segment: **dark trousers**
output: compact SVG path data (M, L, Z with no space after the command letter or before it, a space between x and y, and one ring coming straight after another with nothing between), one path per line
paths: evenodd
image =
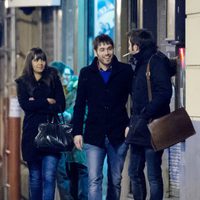
M61 200L87 200L88 192L88 172L87 167L81 164L77 163L69 163L64 160L64 163L60 162L58 166L57 175L57 184Z
M150 147L140 146L131 144L131 153L129 167L129 174L131 181L132 189L134 200L145 200L146 198L147 193L146 188L146 184L144 172L145 162L147 165L147 175L150 188L150 200L162 200L163 198L163 188L162 171L161 167L163 151L160 151L156 152Z

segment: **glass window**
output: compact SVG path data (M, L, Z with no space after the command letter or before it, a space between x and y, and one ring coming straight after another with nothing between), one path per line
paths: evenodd
M92 43L93 39L98 35L103 33L107 34L114 40L115 34L114 36L115 30L115 0L89 0L88 7L88 54L88 65L92 61L94 56L93 52L93 48Z

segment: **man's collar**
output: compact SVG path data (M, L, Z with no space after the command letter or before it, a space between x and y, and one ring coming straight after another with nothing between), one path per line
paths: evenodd
M112 65L109 66L105 69L104 69L99 66L99 62L97 62L97 64L99 71L103 72L104 70L104 72L107 71L113 70L112 69Z
M99 68L99 71L103 72L107 72L112 70L112 66L109 67L109 68L105 70L101 68Z

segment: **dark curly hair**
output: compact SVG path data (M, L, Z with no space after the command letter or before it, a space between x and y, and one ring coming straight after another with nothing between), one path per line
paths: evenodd
M94 50L98 50L97 49L100 43L111 44L114 49L114 45L113 41L108 35L104 34L101 34L99 35L95 38L93 42L93 46Z

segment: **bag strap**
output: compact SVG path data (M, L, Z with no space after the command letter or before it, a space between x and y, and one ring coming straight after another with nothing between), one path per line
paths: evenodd
M65 124L66 122L64 118L64 116L62 112L60 113L62 121L61 123Z
M150 65L148 61L146 72L147 86L148 91L148 95L149 103L152 99L152 95L151 86L150 74L151 76L150 71Z
M151 77L150 68L150 62L152 58L155 54L151 56L148 62L146 70L146 74L147 84L148 96L149 102L152 101L152 95L151 84L150 75Z
M56 114L51 116L51 118L48 114L47 117L47 123L54 123L65 124L66 122L64 118L64 116L62 112L58 114L61 116L59 116Z

